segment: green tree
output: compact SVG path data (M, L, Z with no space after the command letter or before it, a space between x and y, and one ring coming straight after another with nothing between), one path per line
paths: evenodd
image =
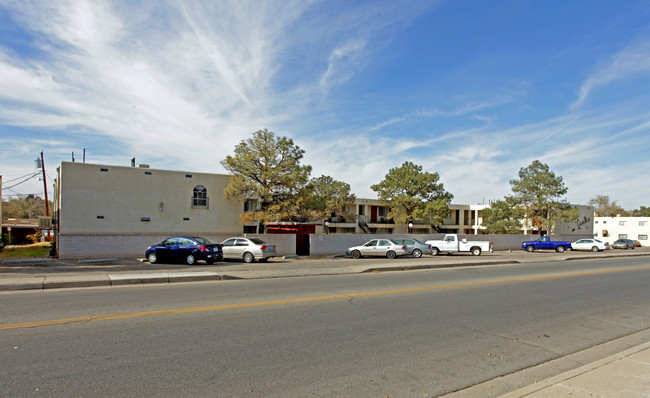
M559 200L559 198L567 193L568 189L565 185L561 176L557 176L550 170L549 166L535 159L528 167L519 170L519 179L510 180L513 193L512 198L515 204L523 209L525 218L531 222L532 226L540 231L552 232L558 220L568 221L572 219L577 219L579 215L578 209L571 209L566 201Z
M326 219L333 213L341 214L344 218L348 216L344 211L345 207L355 202L355 195L350 193L350 185L344 182L338 181L329 176L323 175L317 178L313 178L306 187L308 198L306 202L307 209L312 212L315 219Z
M482 225L486 228L485 232L489 234L519 234L522 230L522 224L521 220L524 215L523 209L517 205L511 197L507 197L503 200L500 200L493 203L487 208L483 210Z
M637 217L650 217L650 207L640 206L640 208L632 211L632 216Z
M25 219L36 218L46 215L45 204L45 200L38 196L31 194L21 198L14 198L7 201L3 200L2 205L2 220L9 218ZM50 200L50 210L52 210L52 203Z
M589 205L593 205L595 208L595 213L600 216L608 216L613 217L617 215L628 215L629 213L625 211L622 207L618 206L615 201L610 202L609 196L603 195L597 195L596 198L590 199L588 203Z
M388 216L398 223L408 224L413 221L427 221L433 225L440 224L448 215L449 211L448 206L454 196L450 193L445 191L442 183L439 183L439 173L422 172L422 166L407 161L397 168L390 169L383 181L370 187L373 191L377 192L379 199L386 203L391 209Z
M241 141L235 148L234 155L230 155L220 162L225 169L233 174L225 193L226 199L241 201L248 199L259 199L259 210L242 213L239 217L243 223L259 221L261 233L265 224L270 221L292 219L301 216L294 213L303 207L304 195L301 194L309 178L311 171L311 166L300 164L305 152L290 139L285 137L276 137L273 133L266 129L256 131L251 138Z

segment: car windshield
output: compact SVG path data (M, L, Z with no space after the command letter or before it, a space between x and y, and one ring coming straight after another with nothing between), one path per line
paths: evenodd
M251 242L258 245L263 245L267 243L258 238L248 238Z
M212 242L208 239L200 237L194 237L193 239L197 241L198 243L203 244L211 244L214 242Z

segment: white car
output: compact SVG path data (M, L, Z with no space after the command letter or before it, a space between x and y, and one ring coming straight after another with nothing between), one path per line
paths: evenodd
M347 255L357 259L364 256L384 256L390 259L394 259L395 257L408 254L407 250L405 245L401 245L389 239L374 239L362 245L349 248L346 252Z
M581 239L577 241L572 243L571 244L571 250L578 250L593 251L593 252L606 250L610 249L609 243L601 241L597 239Z
M270 258L277 256L275 245L271 245L257 238L232 237L222 242L223 259L241 259L248 263L253 262L256 258L261 262L266 262Z

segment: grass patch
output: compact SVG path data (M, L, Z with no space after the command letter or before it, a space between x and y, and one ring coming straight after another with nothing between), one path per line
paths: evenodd
M0 253L0 258L30 258L45 257L49 257L50 246L50 242L44 242L31 245L27 245L18 247L7 248L5 247Z

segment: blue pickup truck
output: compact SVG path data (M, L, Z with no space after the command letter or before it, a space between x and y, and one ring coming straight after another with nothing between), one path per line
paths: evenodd
M567 249L571 250L571 242L567 241L551 241L550 237L544 236L534 241L527 241L522 243L522 249L528 252L532 252L536 250L554 250L559 253L563 252Z

